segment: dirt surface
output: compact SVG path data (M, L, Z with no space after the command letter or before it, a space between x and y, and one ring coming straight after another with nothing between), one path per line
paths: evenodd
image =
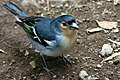
M114 21L118 22L118 26L120 26L120 4L114 5L112 0L81 0L73 2L52 2L51 0L50 4L49 11L47 10L48 6L47 7L46 2L40 3L39 2L40 8L38 8L33 5L25 7L21 6L21 1L19 0L10 0L12 1L28 13L28 14L33 15L40 15L50 17L56 17L62 14L63 13L67 12L70 14L74 15L77 20L78 24L80 28L78 35L78 39L75 46L71 52L66 54L66 58L72 63L72 66L71 66L65 62L63 62L61 58L52 58L46 57L47 64L50 70L54 73L53 78L53 80L83 80L79 78L79 74L81 70L85 70L88 74L89 78L90 76L94 78L90 80L120 80L120 65L119 61L115 64L111 63L113 61L104 63L102 66L98 67L96 66L106 57L101 57L100 54L103 44L109 44L113 45L113 43L111 43L106 39L110 39L120 41L120 33L115 33L109 30L110 31L105 32L103 31L91 34L87 34L86 30L89 28L93 28L98 27L98 26L95 20L105 21L104 20L110 21ZM47 73L42 67L43 62L42 61L41 57L34 49L31 45L25 33L19 26L15 24L15 19L12 14L3 8L3 4L9 0L0 0L0 49L4 50L7 53L0 53L0 80L50 80L50 76ZM116 52L120 51L120 46L116 45L113 49L113 53ZM33 67L32 67L30 63L32 63ZM97 78L99 79L94 79Z

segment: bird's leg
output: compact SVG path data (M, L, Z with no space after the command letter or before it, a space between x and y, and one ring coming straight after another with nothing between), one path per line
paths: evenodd
M42 56L43 64L44 62L43 67L47 72L49 76L51 73L53 76L53 74L48 68L45 60L44 55L40 55Z
M64 56L64 55L60 56L62 57L62 61L65 62L66 62L71 65L69 66L72 66L71 62Z

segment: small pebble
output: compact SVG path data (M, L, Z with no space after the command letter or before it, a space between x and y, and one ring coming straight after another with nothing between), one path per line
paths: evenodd
M113 0L107 0L109 2Z
M62 76L63 80L65 77L66 76Z
M82 70L81 72L80 70L79 76L82 80L83 79L87 77L88 77L88 73L84 70Z
M15 62L14 58L9 65L12 66Z
M52 9L53 8L56 6L52 4L50 5Z
M101 68L103 66L99 64L98 63L96 67L99 68Z
M5 62L6 61L3 61L3 65Z
M78 74L76 72L72 72L74 74Z
M116 48L116 44L112 44L112 46L115 50Z
M91 34L93 35L89 35L87 38L87 40L92 41L94 40L96 36L94 35L96 34Z
M8 70L11 70L13 68L9 67L8 66Z
M112 30L112 32L117 33L120 31L118 30L120 29L116 28Z
M39 52L36 48L35 51L36 53L40 53L40 50Z
M118 4L120 0L114 0L114 5L117 5Z
M63 6L67 7L71 6L67 3Z
M27 49L25 52L25 56L28 56L29 55L29 51Z
M32 44L30 44L29 47L31 50L33 48Z
M112 76L114 73L111 71L106 71L106 75L107 74L110 76Z
M105 80L109 80L109 78L105 77Z
M4 17L6 14L6 12L1 12L0 15L0 17Z
M108 56L111 54L112 54L113 49L110 44L104 44L101 51L100 52L100 53L103 57Z
M0 49L0 53L6 53L4 50Z
M5 70L0 70L1 73L5 72L3 71Z
M112 64L117 65L120 61L119 60L116 60L112 62L114 63Z
M66 57L70 57L72 55L68 54L67 53Z
M35 67L36 69L36 65L35 61L31 61L30 64L34 70Z
M24 80L28 77L24 76L23 79Z
M97 5L102 5L102 2L97 2L96 1Z
M9 74L7 74L7 77L10 78L12 76Z
M21 53L24 52L24 49L19 49L19 50Z
M57 78L56 74L55 76L54 74L53 78Z
M87 80L100 80L98 77L90 76L89 76Z

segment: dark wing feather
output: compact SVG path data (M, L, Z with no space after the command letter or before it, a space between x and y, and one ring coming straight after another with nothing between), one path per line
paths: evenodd
M19 19L23 22L30 26L34 26L35 24L36 23L42 21L48 20L50 18L41 17L33 16L27 17L19 16Z
M17 24L20 25L27 34L28 36L32 37L36 36L35 35L32 30L32 27L28 25L27 24L22 22L16 21Z
M53 19L49 20L47 20L36 23L35 27L36 33L37 33L40 38L41 36L41 38L49 41L57 39L56 38L56 32L51 28L52 24L51 23Z
M48 43L44 41L47 40L51 40L55 39L55 34L53 34L50 28L51 24L51 22L53 19L41 17L36 17L33 16L29 17L19 17L19 19L23 22L17 22L17 25L18 23L21 27L22 25L22 27L25 31L25 32L29 33L28 34L32 39L46 47L46 46L50 46L47 44ZM27 28L26 26L27 24Z

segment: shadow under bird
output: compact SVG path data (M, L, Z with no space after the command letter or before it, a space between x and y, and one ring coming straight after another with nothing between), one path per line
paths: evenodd
M21 26L28 36L33 46L38 50L39 50L45 64L45 67L47 71L48 71L46 63L43 55L52 56L60 56L64 54L69 52L73 47L75 44L77 36L77 32L79 31L79 27L77 26L76 21L74 17L70 15L63 15L56 18L51 18L35 16L30 16L25 12L21 10L21 9L11 2L10 1L5 4L4 3L4 7L12 13L13 13L16 19L17 19L16 23Z

